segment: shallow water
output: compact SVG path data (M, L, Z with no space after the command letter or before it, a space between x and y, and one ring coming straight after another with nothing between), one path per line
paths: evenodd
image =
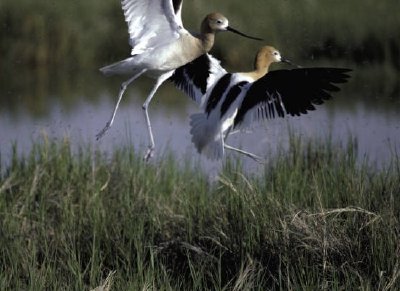
M2 87L0 117L0 150L2 154L2 162L8 163L12 144L17 143L19 152L25 153L30 150L32 143L44 135L59 139L68 136L74 146L90 143L102 150L109 151L118 146L131 144L144 153L148 142L148 137L141 105L152 83L145 80L140 80L128 89L112 127L100 141L95 140L96 133L104 126L112 111L119 86L119 78L109 79L99 76L85 83L78 83L51 85L51 89L43 90L35 86L31 90L25 86L31 86L32 82L25 83L19 90L8 88L4 81ZM331 138L332 142L346 144L350 136L358 141L358 156L361 162L365 157L378 164L389 163L394 153L399 150L400 136L400 98L395 99L372 92L366 86L356 93L347 89L352 87L351 81L343 86L344 90L334 95L333 99L320 106L314 111L300 117L270 120L254 128L252 132L232 135L228 140L229 144L240 147L268 159L280 147L288 146L289 130L302 136L312 137ZM157 93L150 106L150 113L156 144L156 153L159 158L166 149L171 149L180 161L189 158L199 163L203 168L219 171L221 162L210 162L196 152L190 140L189 125L189 115L197 111L196 104L168 83ZM261 167L248 158L243 157L243 162L247 170L256 171ZM84 90L87 86L98 88L93 91Z

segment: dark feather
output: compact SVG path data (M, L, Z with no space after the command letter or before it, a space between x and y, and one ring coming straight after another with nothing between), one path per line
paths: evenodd
M236 99L241 92L243 86L248 83L247 81L244 81L240 82L231 87L224 101L221 106L221 112L220 116L224 116L224 115L228 110L230 106Z
M175 14L179 11L182 4L182 0L173 0L172 3L173 1L174 12Z
M208 115L209 115L211 111L215 108L220 100L224 95L225 90L226 90L230 83L232 74L228 73L229 74L225 74L222 78L220 78L214 87L207 101L206 109L205 110Z
M341 90L333 84L345 83L350 76L347 73L351 71L350 69L334 68L299 68L299 69L271 71L266 75L252 84L242 102L235 120L235 126L238 126L244 120L245 116L249 111L258 107L262 107L268 111L264 118L274 118L275 116L284 117L285 113L293 116L303 114L315 109L314 105L318 105L331 98L330 92L335 92Z
M173 75L168 79L174 83L176 87L183 91L193 99L196 97L192 85L193 84L200 89L202 94L205 94L207 89L207 80L210 74L210 60L206 54L199 57L191 62L187 64L176 69ZM189 83L189 79L193 83L191 84Z

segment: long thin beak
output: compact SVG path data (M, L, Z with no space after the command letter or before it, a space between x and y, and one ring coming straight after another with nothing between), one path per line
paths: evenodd
M301 68L301 66L300 66L296 64L295 64L289 60L283 57L281 57L281 62L283 62L289 64L298 68Z
M242 36L245 37L256 40L260 41L263 40L263 39L255 37L250 36L243 33L229 26L226 28L227 30Z

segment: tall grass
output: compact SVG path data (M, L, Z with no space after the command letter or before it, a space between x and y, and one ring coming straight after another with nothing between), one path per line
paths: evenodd
M9 166L3 165L0 186L0 289L25 290L62 289L87 290L103 284L114 290L300 290L335 289L394 290L400 287L399 275L400 160L395 156L392 163L380 169L356 161L356 148L353 142L343 147L320 141L306 141L292 136L290 150L279 154L268 162L263 172L256 175L245 175L236 161L227 161L216 182L210 183L207 176L194 165L179 167L172 156L167 155L153 164L145 164L132 148L117 149L110 155L106 155L88 146L84 146L74 154L68 141L58 143L46 141L37 144L28 156L20 156L15 149Z

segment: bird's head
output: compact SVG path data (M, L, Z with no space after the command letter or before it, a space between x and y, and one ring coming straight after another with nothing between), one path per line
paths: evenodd
M221 13L215 12L207 15L203 21L202 26L203 33L205 31L206 31L215 33L223 31L229 31L248 38L258 40L262 40L262 39L250 36L243 33L229 26L229 22L227 18L223 15Z

